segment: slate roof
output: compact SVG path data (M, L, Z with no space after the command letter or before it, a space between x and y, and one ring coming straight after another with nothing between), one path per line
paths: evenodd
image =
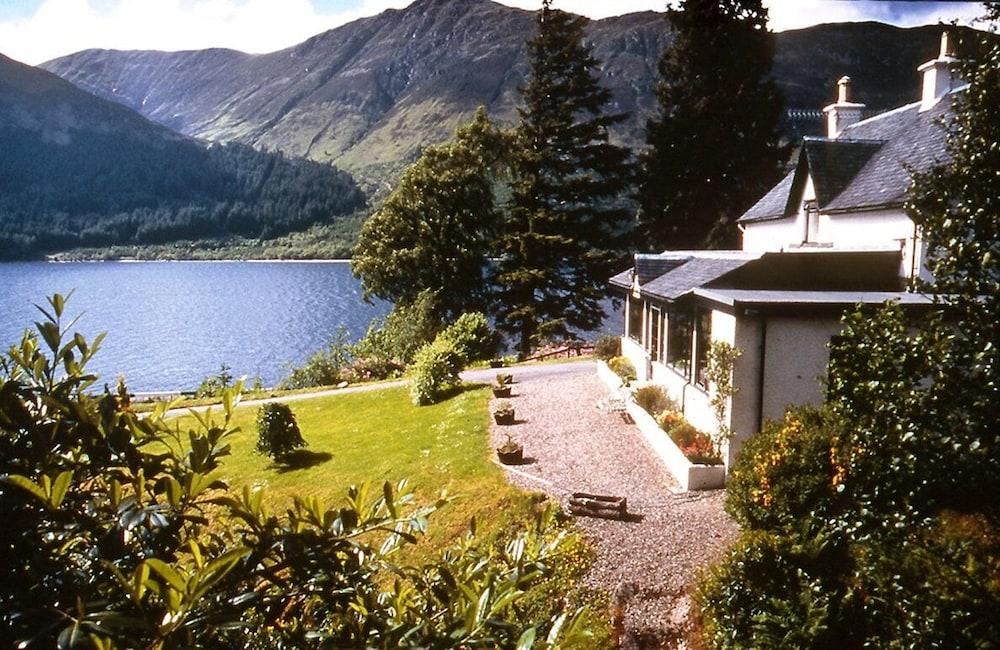
M931 307L935 304L932 297L925 294L908 292L851 291L798 291L700 288L693 291L696 296L731 306L756 307L802 305L847 307L859 304L881 304L887 301L896 301L906 307Z
M946 132L940 122L953 116L955 93L950 93L928 110L920 112L920 102L912 103L846 127L838 139L806 138L797 167L738 219L742 223L779 219L797 213L807 174L812 176L820 210L827 213L858 211L902 206L910 183L911 170L922 171L949 161L945 146Z
M631 290L634 270L641 268L639 284L641 292L648 296L670 301L675 300L695 288L717 279L759 258L763 253L748 253L741 251L680 251L646 255L636 255L634 267L613 276L609 281L612 286Z

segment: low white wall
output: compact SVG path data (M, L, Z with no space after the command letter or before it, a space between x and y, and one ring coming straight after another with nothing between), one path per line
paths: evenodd
M648 354L640 344L629 337L625 336L621 338L621 349L622 355L630 360L635 368L638 381L647 381L650 379L649 372L650 358Z
M704 490L721 488L725 486L726 471L724 465L699 465L691 463L677 446L648 413L643 409L629 396L625 401L626 409L649 446L661 459L671 473L678 481L684 490ZM611 391L617 392L621 385L620 378L608 368L604 361L598 361L598 375Z

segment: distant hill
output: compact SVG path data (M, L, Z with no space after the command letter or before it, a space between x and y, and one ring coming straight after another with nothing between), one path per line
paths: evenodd
M174 52L88 50L48 62L43 67L102 97L119 102L180 133L221 142L233 141L335 163L374 185L393 181L397 171L426 145L447 139L478 105L486 105L491 115L509 124L515 120L519 86L526 79L525 42L534 31L533 13L482 0L419 0L403 10L391 10L318 35L294 47L261 56L220 49ZM917 99L919 81L916 66L936 55L940 27L903 29L875 23L825 25L777 34L774 75L789 108L818 109L833 99L836 79L845 74L853 76L857 99L881 110ZM671 36L662 13L646 12L589 22L588 35L614 97L613 109L630 115L614 134L626 146L641 146L646 119L653 109L657 62Z
M183 238L219 235L272 236L343 218L363 206L364 197L349 175L324 164L254 150L244 144L208 145L153 123L130 109L91 95L51 73L0 57L0 260L28 257L79 246L161 243Z

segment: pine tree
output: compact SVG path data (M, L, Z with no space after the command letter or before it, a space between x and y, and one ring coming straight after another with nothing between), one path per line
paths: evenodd
M518 350L523 354L543 339L573 336L573 330L593 329L602 321L605 282L619 259L631 217L622 200L629 182L626 164L630 153L609 143L608 127L624 118L602 112L612 94L598 84L599 63L583 43L585 19L551 8L551 0L545 0L537 18L538 34L528 43L530 79L521 90L524 106L520 111L510 208L499 244L500 259L497 279L501 289L499 325L518 340Z
M641 158L638 198L643 247L655 249L687 249L736 243L733 222L777 181L789 151L779 144L778 123L783 104L780 93L769 76L773 57L773 38L767 30L767 13L760 0L683 0L679 8L666 12L675 37L659 61L658 116L647 121L647 148Z

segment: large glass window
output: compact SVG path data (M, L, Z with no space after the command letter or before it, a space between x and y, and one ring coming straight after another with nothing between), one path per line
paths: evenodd
M630 295L628 301L628 336L635 341L641 343L643 322L643 302Z
M678 310L668 312L667 319L667 350L666 361L686 377L689 377L691 357L692 327L692 314L687 311Z
M695 343L696 349L696 362L695 373L696 383L701 386L707 388L707 380L705 376L705 369L707 364L709 348L711 344L711 311L702 309L696 311L696 323L695 328L696 339Z
M650 328L648 340L649 344L648 349L652 361L660 361L661 337L661 310L656 307L650 307Z

